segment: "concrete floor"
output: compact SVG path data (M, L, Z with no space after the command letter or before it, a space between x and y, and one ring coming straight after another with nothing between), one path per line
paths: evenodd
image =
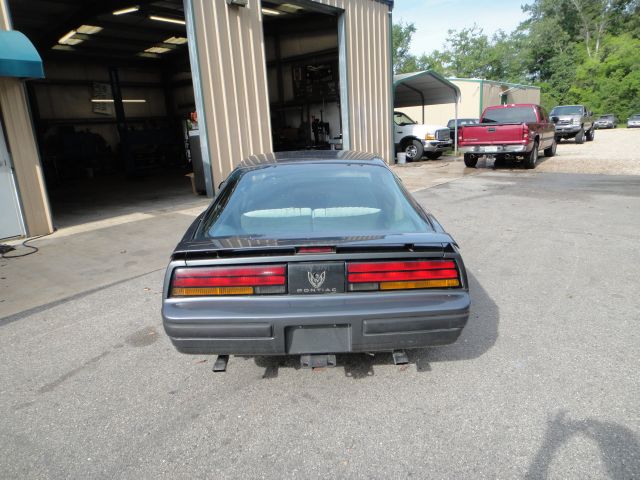
M53 192L54 221L58 230L51 235L31 242L41 251L17 260L0 259L0 318L16 314L25 315L39 308L45 308L59 302L164 268L171 252L195 217L209 205L211 199L192 193L190 180L182 175L173 174L146 178L134 181L110 178L67 185L64 190L59 189ZM11 241L19 249L9 255L28 251L19 246L20 241Z
M640 478L639 360L640 320L637 273L640 255L637 243L640 220L640 177L549 173L519 170L493 171L487 168L415 193L416 198L440 220L460 244L470 275L474 313L456 345L411 352L411 366L394 367L389 355L339 357L337 368L312 372L297 369L295 361L281 358L232 358L226 375L210 373L212 358L177 354L163 333L159 312L163 268L172 247L203 204L188 209L149 213L147 217L41 240L42 252L19 261L1 262L0 307L0 478L6 478L507 478Z
M202 198L193 194L190 180L179 168L144 177L133 179L115 175L90 179L80 179L67 182L63 185L49 190L49 195L55 227L59 229L136 213L155 211L183 209L200 204Z

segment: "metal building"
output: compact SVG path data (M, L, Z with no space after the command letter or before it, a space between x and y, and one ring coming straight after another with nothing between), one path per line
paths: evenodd
M191 152L202 158L203 189L210 197L238 162L249 155L302 148L339 148L373 152L391 162L394 157L392 135L391 0L151 0L102 2L95 0L79 3L64 0L0 0L0 31L27 29L44 62L45 79L33 81L34 76L0 76L0 106L3 122L0 146L7 145L0 166L6 184L11 186L11 202L0 202L0 217L15 219L11 227L0 226L0 238L51 233L56 221L50 206L50 187L43 163L43 120L49 125L64 125L94 136L108 120L88 110L96 94L93 83L107 84L114 63L137 69L138 74L122 75L123 90L101 98L113 103L116 111L108 121L119 126L104 137L116 149L130 131L142 136L141 127L121 126L122 111L149 113L147 118L135 118L139 125L155 121L151 116L175 115L175 99L163 98L163 87L169 96L185 98L197 112L198 136L193 138ZM128 89L146 97L147 104L121 105ZM84 112L83 127L71 126L71 110ZM178 79L170 77L175 72L185 72L184 67L190 70ZM81 93L83 104L71 109ZM182 49L188 57L186 62L176 53ZM43 111L58 118L40 118ZM180 122L189 122L182 109ZM90 28L95 29L79 32L77 26ZM91 183L93 172L86 177L87 185ZM64 65L56 64L65 54ZM60 109L70 110L62 116Z
M201 99L201 109L205 114L206 122L204 148L208 150L214 182L225 178L239 159L255 153L273 151L270 118L269 91L267 83L267 59L263 29L264 19L271 20L269 13L282 12L277 16L286 16L292 5L315 14L334 17L337 25L336 43L339 73L339 88L342 142L342 148L374 152L382 156L389 161L393 158L390 121L392 108L391 87L391 55L390 42L392 2L387 0L336 0L268 2L270 8L265 13L258 0L249 0L245 7L242 2L199 0L185 0L186 13L197 50L192 64L198 64ZM295 55L301 57L314 51L314 44L306 44ZM314 27L311 23L308 28L313 33Z

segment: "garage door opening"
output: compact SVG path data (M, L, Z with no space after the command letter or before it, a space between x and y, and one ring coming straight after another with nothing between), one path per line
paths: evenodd
M43 59L46 79L27 81L27 90L55 226L60 227L136 212L167 208L202 201L195 194L205 191L200 149L197 143L197 122L182 0L144 1L77 2L66 0L9 0L13 27L25 33L35 45Z
M274 152L307 149L322 149L343 148L343 131L347 130L346 119L342 110L341 88L346 88L346 77L342 72L340 51L341 37L339 33L342 10L308 2L283 0L262 0L262 8L273 146Z

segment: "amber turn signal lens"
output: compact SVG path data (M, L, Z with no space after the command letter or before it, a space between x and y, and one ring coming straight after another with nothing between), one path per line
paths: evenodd
M460 286L459 280L455 279L447 279L443 280L431 280L408 282L383 282L379 283L380 290L389 290L412 289L437 288L452 287L456 287Z
M253 287L212 287L190 288L184 288L176 287L171 289L171 296L195 296L218 295L252 295L254 291Z

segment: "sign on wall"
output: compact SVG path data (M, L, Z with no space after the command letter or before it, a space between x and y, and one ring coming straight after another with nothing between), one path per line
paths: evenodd
M113 102L108 100L112 100L111 84L105 83L93 82L92 89L93 87L92 102L92 109L93 113L105 115L113 115Z

